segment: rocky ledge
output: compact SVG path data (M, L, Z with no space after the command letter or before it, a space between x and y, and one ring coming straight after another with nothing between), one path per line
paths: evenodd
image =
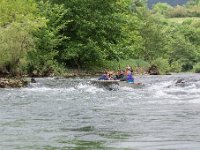
M28 81L27 81L24 79L18 78L20 79L16 78L0 78L0 88L17 88L26 87L28 85Z

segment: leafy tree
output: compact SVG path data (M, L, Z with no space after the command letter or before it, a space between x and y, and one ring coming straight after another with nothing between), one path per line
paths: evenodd
M151 61L159 57L161 57L164 55L165 51L164 52L165 40L165 35L164 28L160 20L159 20L151 14L147 10L143 9L142 11L141 9L139 15L141 19L142 24L141 22L140 26L139 31L142 38L142 43L143 47L142 49L138 49L137 53L139 58L141 58L147 61Z
M48 75L52 73L61 70L58 68L62 66L61 62L59 62L59 50L63 43L67 42L68 38L66 35L60 34L61 30L62 30L67 27L70 20L66 20L65 17L68 12L68 10L63 7L63 5L52 4L48 2L40 2L42 1L38 2L38 9L40 13L40 15L44 16L47 20L46 26L45 26L33 34L34 36L35 46L33 51L29 52L28 59L29 57L28 71L31 75L33 72L37 72L37 75Z
M44 26L46 20L37 14L37 10L36 3L32 0L25 1L23 0L17 0L13 1L9 0L1 0L0 3L0 36L0 60L1 72L7 71L13 74L15 74L17 70L16 70L19 65L20 65L21 60L25 57L27 52L31 50L34 46L33 40L32 37L32 32L43 26Z
M66 5L64 8L70 10L64 19L71 19L69 26L60 31L60 34L66 35L66 33L70 40L60 45L62 45L59 50L60 60L68 66L77 67L79 68L97 65L101 65L105 59L111 60L118 59L125 56L123 55L131 52L132 48L130 45L131 37L132 35L134 38L134 31L130 34L128 34L130 30L126 23L129 22L129 26L131 21L126 20L130 18L131 11L128 6L129 6L131 1L121 0L116 1L112 0L105 1L101 0L78 0L60 1L52 0L52 2ZM125 48L125 42L130 44ZM130 39L128 43L126 39ZM124 17L127 15L130 17ZM134 21L133 17L131 20Z
M185 38L183 35L177 33L173 36L175 37L170 41L171 50L173 50L170 52L169 59L170 63L175 62L173 61L178 61L180 62L182 67L182 71L187 71L192 69L193 67L193 66L197 60L197 52L195 46L187 40Z
M158 4L154 5L153 9L153 13L158 13L164 15L166 15L170 10L171 9L173 8L168 4L166 3L156 3Z

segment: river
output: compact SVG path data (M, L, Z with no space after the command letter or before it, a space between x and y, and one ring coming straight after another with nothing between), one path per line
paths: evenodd
M0 150L10 150L14 149L21 150L43 149L50 150L64 149L71 150L162 150L200 150L200 74L187 74L176 74L168 76L136 76L136 82L141 82L146 85L140 88L121 87L116 91L111 91L91 85L88 81L96 78L71 78L67 79L61 78L36 78L37 83L25 88L17 89L0 89ZM175 84L178 79L185 79L186 83L182 85Z

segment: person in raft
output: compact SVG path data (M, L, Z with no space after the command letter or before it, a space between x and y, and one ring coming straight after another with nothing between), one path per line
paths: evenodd
M125 70L118 70L118 72L116 76L116 79L122 81L126 81L126 79Z
M132 72L133 72L131 67L127 67L126 70L126 81L129 83L134 83L134 78L132 74Z
M109 80L109 76L108 72L105 71L105 73L101 75L98 79L99 80Z
M98 80L116 80L114 73L115 72L110 71L109 72L105 72L102 76L101 74L101 78L100 76Z

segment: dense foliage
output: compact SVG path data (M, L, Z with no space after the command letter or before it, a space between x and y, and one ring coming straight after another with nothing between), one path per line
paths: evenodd
M65 72L69 69L90 70L109 67L115 69L124 65L125 62L135 67L146 67L152 65L156 65L162 73L171 72L190 71L193 69L197 72L199 71L200 55L200 22L198 18L200 15L200 4L198 0L191 0L184 6L179 6L173 7L165 3L158 3L149 11L146 0L74 0L17 0L13 1L9 0L0 0L0 73L16 75L19 74L27 74L45 76L55 73L59 74ZM180 22L170 21L170 18L176 18L179 17L197 17L184 19ZM143 66L138 64L146 64Z

